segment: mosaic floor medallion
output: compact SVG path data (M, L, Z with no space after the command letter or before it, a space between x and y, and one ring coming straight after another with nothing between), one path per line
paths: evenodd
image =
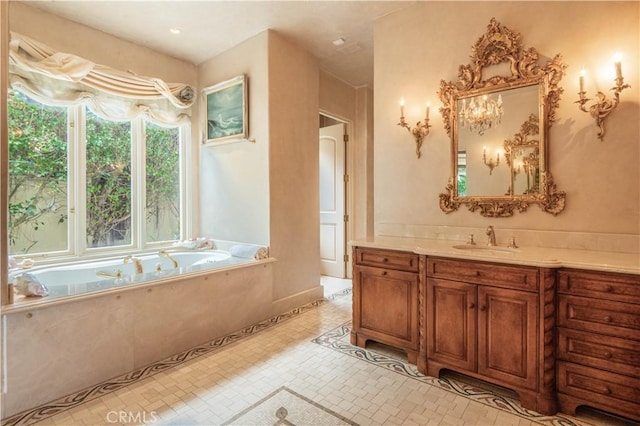
M241 412L222 425L292 425L303 426L326 425L356 425L358 424L286 387L281 387L264 398Z

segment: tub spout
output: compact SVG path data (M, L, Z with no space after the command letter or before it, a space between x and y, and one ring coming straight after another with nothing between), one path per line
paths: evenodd
M126 264L131 260L134 263L135 267L136 274L142 274L144 273L142 263L140 259L136 257L129 255L124 258L123 262Z
M159 252L159 256L166 257L170 260L172 261L175 270L176 269L178 268L178 263L166 250L162 250Z
M96 272L96 275L100 277L110 278L121 279L122 277L122 273L120 269L117 269L115 273L115 274L110 273L105 271L100 271Z

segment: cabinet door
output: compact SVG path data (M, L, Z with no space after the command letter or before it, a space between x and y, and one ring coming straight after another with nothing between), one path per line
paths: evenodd
M499 288L479 286L478 291L478 373L485 376L495 378L507 383L534 390L537 388L536 372L537 366L537 351L536 332L538 328L537 313L537 294Z
M452 367L456 367L470 371L475 371L476 365L476 285L461 282L428 278L427 285L427 360L437 361Z
M354 297L353 301L354 331L363 332L374 340L404 349L418 350L418 275L413 273L360 266L354 267L353 287Z

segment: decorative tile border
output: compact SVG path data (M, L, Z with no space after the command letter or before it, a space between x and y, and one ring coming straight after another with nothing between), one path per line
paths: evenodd
M20 426L33 424L72 408L110 393L169 369L208 354L218 351L231 344L238 342L259 332L268 329L320 306L332 300L350 293L350 288L340 292L336 293L324 299L320 299L250 326L236 332L226 335L163 360L85 389L34 408L22 412L2 420L2 426Z
M437 387L494 408L516 415L525 419L542 425L565 426L581 426L590 424L576 419L559 415L553 416L548 416L523 408L517 399L512 398L499 392L491 392L478 386L474 386L463 381L450 378L436 378L419 373L416 366L384 354L352 345L348 342L351 329L351 320L334 329L315 338L312 342L320 345L360 359L367 362L419 381L426 384Z

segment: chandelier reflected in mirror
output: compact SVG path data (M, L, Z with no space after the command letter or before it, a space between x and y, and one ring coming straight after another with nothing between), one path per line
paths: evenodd
M463 99L462 106L459 113L460 123L463 127L474 133L482 135L489 129L499 125L504 114L503 104L501 95L498 96L497 100L487 95L481 96L473 97L467 106L467 99Z

